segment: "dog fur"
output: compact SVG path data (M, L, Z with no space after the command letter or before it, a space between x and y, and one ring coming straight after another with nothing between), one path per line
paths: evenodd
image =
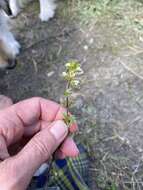
M0 10L0 68L6 68L13 64L17 55L19 54L20 46L20 45L16 40L13 34L11 33L9 25L10 20L7 14L1 9Z
M11 12L12 16L14 17L18 15L23 7L24 3L27 3L31 1L32 0L0 0L0 68L7 68L11 65L12 66L17 55L19 54L20 50L20 45L18 41L15 38L10 29L10 18L7 14ZM40 4L40 12L39 16L42 22L43 21L47 21L54 16L56 7L56 3L54 2L57 0L39 0Z

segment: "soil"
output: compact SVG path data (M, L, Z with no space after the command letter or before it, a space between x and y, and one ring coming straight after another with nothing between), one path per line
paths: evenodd
M81 89L75 92L75 103L73 107L72 112L76 115L80 130L78 137L89 147L91 159L92 185L91 189L107 189L107 185L112 190L114 185L118 183L118 189L133 189L133 184L135 184L135 189L138 189L138 182L141 189L143 188L142 183L142 173L141 175L143 156L143 71L143 52L136 53L127 46L122 35L114 35L114 28L107 28L107 23L101 24L92 22L87 25L82 25L76 20L69 19L57 13L55 18L46 23L42 23L38 17L37 3L34 3L20 14L14 21L14 28L17 38L20 42L22 47L21 52L18 58L18 64L16 68L1 75L0 86L0 93L12 98L16 102L23 99L35 96L41 96L59 102L63 94L65 84L60 75L64 69L64 64L70 60L78 60L81 64L85 73L82 81ZM59 13L65 4L61 2L59 8ZM117 49L112 47L112 43L118 47L123 47ZM142 43L136 44L142 49Z

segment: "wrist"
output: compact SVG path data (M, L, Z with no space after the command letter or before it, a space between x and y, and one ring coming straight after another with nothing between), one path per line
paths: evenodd
M14 158L16 157L12 157L0 163L0 174L1 172L0 179L0 190L25 190L27 188L29 180L26 177L29 175L26 175L23 168L22 169L23 165L19 163L17 159Z

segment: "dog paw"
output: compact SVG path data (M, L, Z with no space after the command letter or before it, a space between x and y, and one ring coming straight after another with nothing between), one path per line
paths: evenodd
M9 48L11 49L11 53L12 57L16 57L20 52L20 49L21 47L18 41L13 41L15 42L11 43Z
M18 55L20 52L21 44L20 46L19 42L15 41L14 47L14 51L15 55Z
M11 17L13 18L17 16L20 12L21 11L20 8L16 8L12 10L12 16Z
M54 17L55 11L53 10L49 10L47 11L42 13L41 12L39 16L42 22L46 22L50 20L50 19Z

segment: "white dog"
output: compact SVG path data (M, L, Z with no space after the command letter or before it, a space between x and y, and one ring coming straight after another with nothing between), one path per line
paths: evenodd
M9 25L10 19L7 13L10 12L12 13L12 16L17 16L23 6L23 2L27 2L32 0L0 0L0 68L12 68L15 66L16 62L16 57L19 53L20 50L20 46L19 42L17 42L13 34L11 33ZM39 16L42 21L47 21L54 16L55 11L56 7L55 0L39 0L40 4L40 14Z

